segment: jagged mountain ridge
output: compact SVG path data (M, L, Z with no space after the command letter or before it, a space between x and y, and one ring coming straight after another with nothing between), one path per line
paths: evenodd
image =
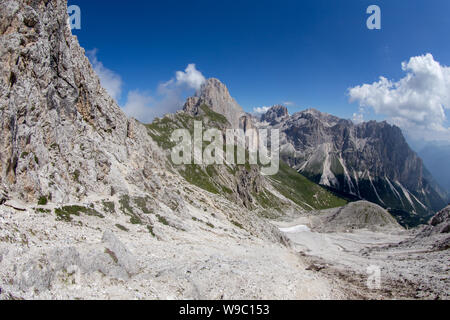
M445 206L445 191L440 188L417 155L408 145L400 129L385 122L372 121L359 124L313 109L309 109L289 116L286 106L278 105L271 108L258 119L249 114L241 113L242 107L229 109L222 101L234 101L226 88L218 79L209 79L194 98L188 98L183 110L190 115L201 115L202 113L198 106L201 101L208 101L214 111L232 119L240 119L235 123L244 130L255 128L275 128L281 131L281 157L289 165L313 181L351 199L364 199L378 204L390 210L404 225L414 225L426 222L430 215ZM216 87L222 88L219 92ZM225 97L219 98L222 93Z
M376 203L386 208L404 211L425 216L440 209L445 205L444 196L445 192L439 187L423 164L422 160L409 147L400 129L385 122L377 122L373 121L357 124L313 109L309 109L289 116L285 116L277 121L265 122L259 125L280 129L282 134L281 149L282 158L294 168L317 183L347 194ZM260 120L264 120L275 111L280 114L280 106L276 106L274 110L270 110ZM288 110L285 106L281 114L286 115Z

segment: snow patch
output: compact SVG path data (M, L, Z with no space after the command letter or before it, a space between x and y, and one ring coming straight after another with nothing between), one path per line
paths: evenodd
M305 232L309 232L311 231L310 228L305 225L299 225L295 226L286 228L279 228L280 231L284 233L292 233Z

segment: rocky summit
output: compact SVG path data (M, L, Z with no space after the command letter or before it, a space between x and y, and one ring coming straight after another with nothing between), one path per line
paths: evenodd
M354 202L350 195L418 215L441 205L438 189L418 158L407 146L398 128L373 122L359 125L311 109L291 116L283 106L275 106L260 120L244 112L218 79L208 79L195 96L188 99L183 109L147 124L128 118L105 90L68 24L66 0L3 0L0 6L0 300L33 299L281 299L448 299L448 208L436 215L427 226L411 230L401 227L386 209L365 201ZM174 145L171 134L176 129L192 130L195 121L201 122L203 129L256 128L281 128L283 156L278 173L272 176L261 175L260 166L247 162L237 165L174 165L169 156ZM367 288L367 267L374 264L382 270L383 289Z
M216 113L224 115L231 125L232 128L240 128L240 120L243 115L244 117L244 112L242 108L231 96L226 86L217 79L211 78L206 81L198 92L197 95L188 99L183 109L186 112L193 115L197 115L201 112L200 107L203 105L207 105Z

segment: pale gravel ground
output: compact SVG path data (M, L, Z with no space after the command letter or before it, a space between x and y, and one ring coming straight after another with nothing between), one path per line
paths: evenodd
M395 245L414 236L411 232L395 230L384 232L360 230L349 233L319 233L303 228L290 228L300 225L311 226L311 216L287 217L285 221L272 222L278 227L288 229L287 237L291 242L291 248L269 240L263 240L230 223L226 213L211 213L187 204L182 219L168 209L159 213L171 221L172 227L158 222L153 222L155 237L151 235L144 225L129 224L129 216L118 213L105 214L105 218L83 215L70 222L56 221L55 213L40 213L20 203L8 202L27 211L19 211L7 206L0 206L0 299L22 298L27 299L355 299L394 299L398 298L449 299L449 251L431 252L425 247ZM102 271L94 268L88 257L93 250L100 254L107 247L101 239L109 229L129 251L131 258L127 257L137 268L130 277L120 268L106 255ZM367 266L381 266L381 290L372 290L367 287ZM87 272L77 263L72 264L69 247L74 249L83 261L89 261L91 269ZM69 262L62 267L51 261L57 248L61 259ZM51 273L29 268L30 264L42 266ZM51 279L45 285L29 278ZM123 231L115 227L118 222L130 230ZM94 196L88 203L99 203L102 199Z
M129 217L117 214L108 216L104 219L83 215L71 222L56 221L54 214L36 213L32 209L24 213L1 205L0 210L0 285L2 292L0 299L16 298L33 299L344 299L349 297L340 285L317 272L305 270L308 265L299 255L284 246L254 237L245 231L234 226L225 219L212 217L201 211L189 206L190 214L213 224L215 228L209 227L204 223L186 219L182 221L184 232L156 222L154 230L157 238L152 237L145 226L128 224ZM43 253L50 257L56 248L74 247L82 257L97 247L102 252L101 240L105 230L111 230L137 260L139 269L137 274L128 279L122 279L96 272L83 273L78 266L71 266L59 270L50 264L52 271L51 282L48 288L23 287L22 277L42 276L39 272L31 273L24 267L30 262L42 261ZM125 226L130 230L126 232L115 227L116 222Z
M424 241L410 246L398 245L403 241L410 239L415 236L414 232L408 231L388 230L384 232L377 232L366 230L356 230L352 232L328 233L320 233L302 230L304 231L286 233L287 237L291 240L295 251L308 258L311 263L322 268L321 272L333 279L340 278L352 284L348 289L362 298L390 299L401 298L424 299L450 299L450 250L438 251L430 250L429 244ZM369 274L367 268L371 266L379 266L381 271L381 290L369 290L366 285ZM275 223L282 228L288 228L300 225L305 225L311 227L311 217L301 217L293 220Z

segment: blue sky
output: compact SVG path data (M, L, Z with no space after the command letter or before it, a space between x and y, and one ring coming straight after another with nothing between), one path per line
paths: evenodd
M73 32L86 50L97 49L96 56L103 66L121 77L122 91L117 100L121 106L126 105L129 91L145 92L149 97L148 104L158 99L158 86L174 77L176 71L183 71L192 62L206 78L216 77L227 85L233 97L249 112L255 107L268 106L289 101L290 113L312 107L349 119L358 111L358 102L370 100L368 96L356 98L354 103L349 102L348 89L377 81L381 75L396 82L407 75L400 63L429 52L441 66L450 66L450 43L448 35L450 30L450 0L392 0L386 1L366 0L250 1L102 1L70 0L69 4L79 5L82 12L82 29ZM368 106L364 111L364 119L397 119L398 112L390 113L386 106ZM373 4L379 5L382 15L382 30L368 30L366 8ZM448 122L444 122L444 128L448 128Z

